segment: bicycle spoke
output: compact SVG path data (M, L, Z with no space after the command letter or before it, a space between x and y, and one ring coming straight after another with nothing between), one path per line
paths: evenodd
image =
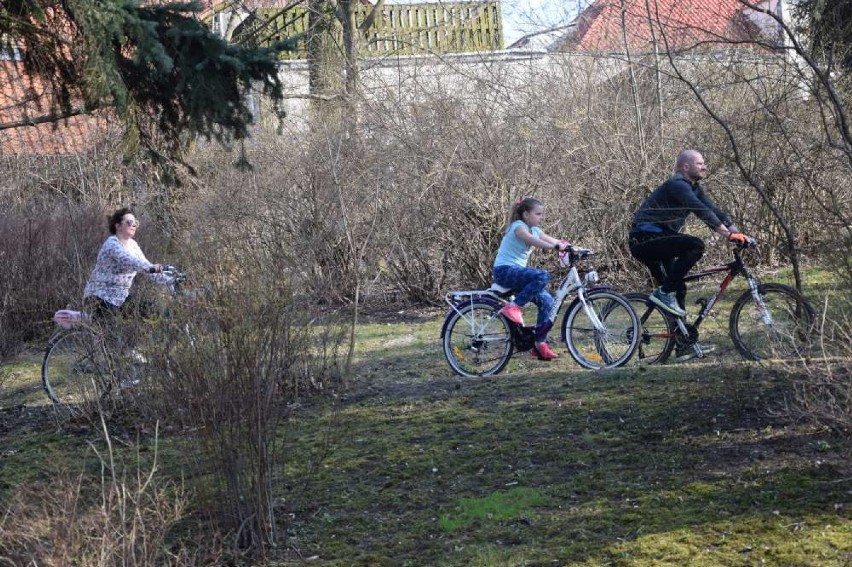
M807 302L794 289L776 284L762 285L757 298L750 294L744 294L733 308L731 319L731 336L741 353L752 359L795 358L807 356L814 330L814 314Z
M499 372L507 363L512 351L511 335L506 321L497 314L497 308L490 304L475 303L459 307L459 313L452 314L444 337L444 354L454 371L465 376L485 376Z
M589 368L598 368L618 366L625 363L632 356L636 339L636 317L626 300L609 292L598 292L587 297L585 306L578 304L566 317L564 324L565 337L569 351L580 364Z
M45 356L42 369L43 385L48 395L54 403L64 406L74 413L84 412L86 406L95 404L100 396L106 391L111 373L110 364L102 343L93 333L83 330L64 332L53 340Z

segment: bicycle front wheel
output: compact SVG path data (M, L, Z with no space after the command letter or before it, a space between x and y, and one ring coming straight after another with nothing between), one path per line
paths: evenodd
M638 293L629 293L624 295L638 315L640 328L635 361L643 365L664 363L669 357L675 345L675 329L672 319L660 308L648 299L648 294Z
M57 334L49 341L44 357L42 367L42 378L44 390L53 403L65 407L73 413L81 413L85 407L96 403L99 396L106 392L109 386L109 366L103 342L94 333L87 329L72 329Z
M585 368L591 369L612 368L622 366L628 362L636 350L640 327L636 313L626 298L611 291L601 290L587 293L584 301L575 301L566 313L563 322L562 334L568 349L575 361Z
M508 321L498 313L499 307L485 302L472 302L458 306L449 316L443 340L443 350L445 357L453 370L460 375L469 377L494 375L504 369L513 354L513 345Z
M763 284L758 286L757 299L749 290L739 297L732 309L729 324L730 335L737 349L744 357L754 360L800 358L807 356L816 332L816 318L814 310L805 298L796 289L780 284Z

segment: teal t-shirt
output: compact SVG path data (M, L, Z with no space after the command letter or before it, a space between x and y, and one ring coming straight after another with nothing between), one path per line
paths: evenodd
M522 226L526 228L533 236L538 238L542 231L537 227L530 227L525 224L523 220L515 220L509 227L502 240L494 263L494 267L504 265L520 267L526 267L528 263L530 255L533 248L521 240L514 234L517 227Z

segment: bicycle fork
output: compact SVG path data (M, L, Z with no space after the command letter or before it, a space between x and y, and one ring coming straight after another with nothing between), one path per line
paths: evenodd
M758 286L759 286L758 282L752 278L748 278L747 280L750 290L752 296L758 309L762 321L766 326L771 328L774 322L770 312L767 308L762 296L759 292Z
M590 302L586 301L585 290L581 285L577 290L577 296L586 314L594 329L594 338L596 349L602 360L608 365L612 363L613 359L606 347L609 332Z

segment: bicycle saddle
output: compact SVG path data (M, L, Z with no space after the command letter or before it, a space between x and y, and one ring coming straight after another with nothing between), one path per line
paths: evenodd
M510 295L515 291L511 288L506 287L500 285L496 283L492 283L490 287L486 290L495 294L499 296L506 296Z

